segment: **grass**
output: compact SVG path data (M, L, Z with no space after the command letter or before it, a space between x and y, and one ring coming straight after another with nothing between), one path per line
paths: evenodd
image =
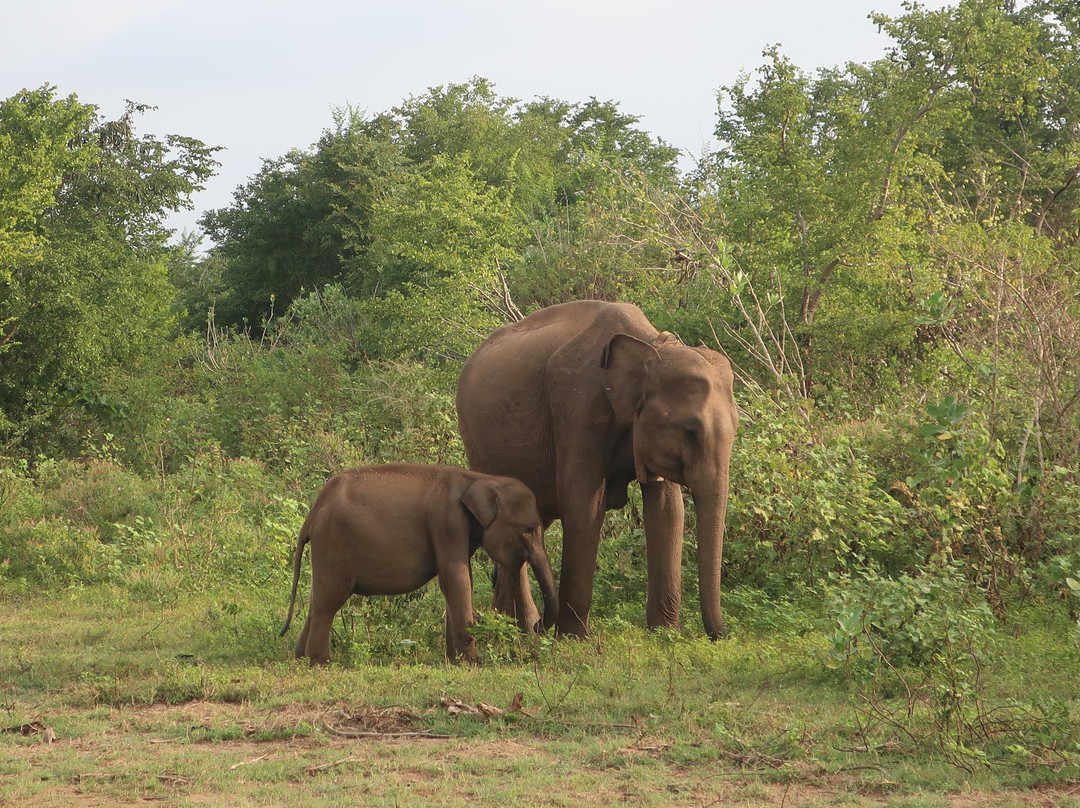
M144 804L147 800L179 805L472 805L811 806L872 804L894 806L1036 805L1063 808L1080 805L1077 754L1043 762L1007 749L1011 736L988 745L989 758L969 772L949 762L931 728L926 705L881 696L878 715L866 705L873 690L860 678L829 671L820 663L824 639L815 632L738 630L730 641L713 644L686 634L649 634L618 619L599 620L594 637L582 642L491 634L481 639L486 663L472 668L445 663L438 624L438 593L354 607L338 625L335 666L312 670L290 658L297 627L284 639L276 635L284 605L278 589L241 598L231 591L205 592L160 601L135 598L123 587L101 585L39 596L24 590L7 600L0 622L0 724L0 802L33 806ZM1041 726L1063 744L1075 741L1078 655L1057 624L1034 613L983 678L987 712L1030 701L1032 686L1068 710L1066 724Z
M524 637L488 613L476 630L484 665L457 668L444 662L441 597L435 584L416 595L352 603L335 622L331 668L312 670L290 658L306 605L286 638L281 637L297 531L328 474L352 464L392 460L465 462L453 427L453 367L338 362L320 349L259 348L240 338L224 338L178 363L175 356L127 384L132 416L102 423L73 408L58 413L55 450L0 461L0 805L349 805L794 806L1080 806L1080 639L1075 475L1060 467L1031 504L1010 489L996 453L935 465L940 438L927 438L902 405L872 439L826 416L745 392L740 402L749 414L735 451L723 598L731 640L713 644L699 638L695 542L687 542L683 634L644 632L645 547L640 496L607 517L598 563L590 640ZM490 603L489 565L476 554L476 604ZM920 469L925 483L902 503L891 485ZM546 535L553 566L559 570L560 532L556 525ZM968 421L974 447L983 432Z

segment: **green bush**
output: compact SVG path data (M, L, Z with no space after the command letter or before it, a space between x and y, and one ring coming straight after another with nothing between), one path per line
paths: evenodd
M725 549L725 576L731 583L744 584L782 595L798 583L813 586L830 573L870 560L889 569L901 569L917 560L905 536L905 516L899 504L881 487L864 449L845 432L820 429L799 407L784 408L764 395L744 397L742 404L750 416L740 426L733 453L727 539Z
M0 534L0 572L4 578L20 588L28 586L47 589L68 587L98 582L108 578L101 570L103 553L97 538L91 531L54 519L49 519L5 529Z
M33 478L29 473L25 462L16 462L0 459L0 526L5 527L16 525L24 521L38 520L44 518L44 510L41 498L37 493Z
M894 667L926 665L940 660L945 655L958 653L983 660L989 656L998 628L992 612L984 597L970 585L959 563L938 562L915 575L903 573L893 579L868 569L851 575L832 575L827 591L821 627L828 643L824 659L827 667L847 669L856 664L866 664L875 669L883 662Z
M75 526L87 528L102 542L113 542L122 532L122 525L131 526L136 519L155 519L159 517L158 509L151 495L150 484L133 472L126 469L111 457L106 459L93 459L81 462L42 463L37 470L38 486L46 515Z
M914 450L916 472L894 486L907 503L913 517L913 533L927 557L945 553L949 558L964 559L967 576L985 590L993 605L1003 614L1004 588L1009 581L1019 581L1023 574L1022 558L1025 553L1019 528L1023 508L1031 502L1032 486L1026 481L1019 482L1008 467L1007 456L1001 441L994 438L970 406L949 395L940 402L926 406L927 419L919 428L920 439Z

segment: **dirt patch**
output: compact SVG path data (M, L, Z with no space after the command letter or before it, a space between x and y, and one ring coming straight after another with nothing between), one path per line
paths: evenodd
M432 734L424 732L416 726L417 716L407 710L399 708L384 708L365 707L346 710L342 708L333 708L319 715L316 720L329 732L340 737L355 738L376 736L389 737L436 737Z
M51 744L39 728L4 746L4 753L23 770L48 773L48 783L30 787L22 804L45 808L65 808L74 801L81 805L134 805L181 795L191 804L221 804L222 800L245 804L251 790L271 782L309 796L331 791L345 782L356 788L400 789L416 798L434 795L451 777L482 787L483 777L514 771L522 761L537 770L563 767L566 760L542 739L524 735L477 740L427 733L424 716L405 709L349 705L327 707L296 705L259 709L248 705L198 701L183 704L128 707L86 718L92 729L72 738L59 734ZM791 783L774 783L757 775L753 766L670 766L668 779L655 779L649 786L635 778L634 769L648 758L665 758L666 744L646 737L618 747L610 766L594 761L566 783L553 788L552 797L590 806L649 798L657 804L775 806L817 808L833 805L885 806L907 802L885 785L856 780L851 773L826 772L817 767L792 774ZM1050 788L936 795L927 803L950 808L1000 807L1055 808L1080 797L1080 783ZM17 776L0 777L0 791ZM40 723L47 729L52 723L44 716ZM670 788L670 794L657 794L660 787Z
M297 739L310 735L312 728L327 730L331 736L348 738L369 735L403 735L420 732L416 724L418 717L410 711L400 708L357 707L353 708L336 707L327 709L300 705L256 710L249 705L196 701L176 705L153 705L126 707L116 710L114 732L175 733L177 728L184 728L189 734L200 731L215 743L227 743L229 738L213 737L217 732L238 731L248 737L262 737L267 740Z
M484 760L493 760L510 761L532 759L547 755L537 748L515 740L507 739L474 743L454 749L448 753L447 757L461 761Z

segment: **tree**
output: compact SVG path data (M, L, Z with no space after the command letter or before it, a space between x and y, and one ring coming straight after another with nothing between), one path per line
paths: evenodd
M940 146L935 155L942 167L938 175L925 177L938 203L937 213L948 221L975 222L988 226L1005 221L1021 221L1066 242L1075 240L1079 231L1073 214L1080 199L1080 156L1077 152L1077 126L1080 122L1080 64L1074 56L1079 13L1074 3L1046 0L1016 10L1014 3L989 0L968 0L955 7L930 12L913 3L906 6L908 13L895 20L880 14L874 19L896 42L888 59L932 88L932 103L952 109L947 127L940 127Z
M463 290L475 285L476 272L495 280L496 266L503 268L511 286L519 285L530 303L551 299L582 285L562 278L593 271L559 260L534 273L536 251L529 248L557 228L578 228L592 213L571 210L594 192L604 193L605 163L633 166L659 182L675 185L677 152L636 128L637 118L619 112L616 104L592 100L581 105L541 98L527 104L497 95L488 80L476 77L468 83L436 87L370 119L350 110L338 111L333 128L309 151L298 150L266 163L258 176L237 192L233 207L208 213L201 222L217 243L211 257L221 262L224 288L216 304L216 320L225 324L257 323L269 313L272 298L280 310L305 289L335 282L358 298L415 295L438 280L440 299L446 299L446 286L459 276ZM535 278L550 277L560 291L536 289Z
M378 118L378 124L399 146L410 164L375 209L372 225L378 258L369 264L384 291L397 290L426 301L417 305L432 325L453 323L450 334L472 334L458 349L473 344L493 325L492 312L507 316L507 293L526 307L572 298L613 296L628 285L620 276L627 267L624 258L601 250L585 256L585 248L603 208L612 202L611 168L631 167L659 185L675 186L677 151L636 128L637 118L620 112L614 103L595 100L576 105L544 98L526 104L497 96L489 82L476 77L470 84L438 87ZM426 319L418 311L409 315L413 323Z
M170 329L173 292L166 275L169 234L162 221L169 212L190 204L189 197L213 173L213 150L188 137L168 136L164 140L135 134L134 118L148 108L130 103L117 121L102 121L94 106L80 103L74 95L59 99L51 86L32 91L25 90L0 104L0 299L4 361L0 366L0 409L7 428L36 414L47 413L64 386L76 395L95 383L107 368L146 353Z
M524 234L506 189L489 186L474 175L469 152L456 156L436 155L422 171L408 172L391 192L377 202L373 211L371 234L373 265L379 269L368 276L368 282L385 283L400 314L393 329L393 342L406 354L429 350L461 356L495 325L489 292L499 287L497 272L504 262L513 258ZM387 306L378 304L374 307L387 314Z
M951 223L989 227L1010 219L1075 238L1076 156L1077 67L1067 37L1076 15L1071 4L1047 2L1018 11L994 0L964 0L959 6L929 11L912 2L897 20L878 14L874 21L896 40L885 59L807 74L771 48L753 83L748 75L722 92L717 134L723 147L700 165L693 194L712 234L695 245L705 265L727 265L719 275L723 289L716 315L738 331L749 325L792 338L775 341L768 364L794 374L802 395L857 383L871 400L890 386L885 380L925 354L927 344L912 312L950 277L935 240ZM772 298L763 321L753 325L730 301L749 288L758 291L757 302ZM724 245L722 261L715 245L718 234Z
M1015 4L968 0L954 9L932 12L913 6L898 20L881 17L878 22L898 41L890 56L893 62L942 77L940 99L951 107L950 125L940 131L939 170L923 178L933 205L927 237L944 301L953 315L930 319L928 338L943 339L960 360L949 375L986 403L990 433L1011 442L1019 480L1026 475L1025 464L1035 457L1040 479L1049 465L1073 466L1080 441L1080 381L1071 358L1077 350L1080 319L1075 268L1080 246L1080 66L1074 53L1080 18L1076 4L1050 0L1015 9Z
M257 176L235 193L233 206L206 213L199 222L216 243L210 259L224 264L221 273L224 288L215 302L217 322L225 324L258 323L270 311L272 298L282 309L305 288L311 289L342 279L364 264L372 206L386 180L400 171L401 159L392 146L354 109L337 110L334 123L311 150L294 149L281 158L266 161Z
M23 92L0 103L0 280L11 284L15 270L26 263L40 259L44 239L37 226L43 211L54 206L59 185L64 174L85 168L90 159L87 149L67 148L87 124L92 112L73 97L57 101L49 91ZM9 343L13 335L9 333L2 342Z
M757 288L773 287L783 297L772 308L772 330L791 333L800 355L776 364L800 369L799 387L808 395L814 379L825 381L837 370L872 368L907 349L914 335L909 312L933 288L920 256L919 236L927 214L926 189L917 179L924 172L934 170L933 151L945 111L937 102L939 88L887 60L807 75L773 49L753 88L747 76L726 92L731 106L721 110L717 133L725 146L703 170L714 191L715 215L721 218L732 260ZM818 362L818 351L829 359Z

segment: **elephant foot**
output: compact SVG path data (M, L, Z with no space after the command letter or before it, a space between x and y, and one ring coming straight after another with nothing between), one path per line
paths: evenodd
M571 632L557 631L555 635L557 639L563 640L562 639L582 641L589 639L590 634L586 631Z
M668 631L676 634L681 632L681 623L677 616L675 617L669 617L658 619L647 620L647 624L649 631Z
M729 639L729 634L725 626L722 622L717 628L706 632L709 639L714 642Z
M556 621L556 632L557 636L585 638L589 636L588 620L589 610L588 606L576 608L568 603L561 603Z
M577 622L566 626L558 626L556 630L556 638L562 638L585 639L589 637L589 632L588 628L584 623Z
M448 643L447 652L447 659L453 664L462 664L475 665L479 664L479 655L474 637L470 636L458 642Z

